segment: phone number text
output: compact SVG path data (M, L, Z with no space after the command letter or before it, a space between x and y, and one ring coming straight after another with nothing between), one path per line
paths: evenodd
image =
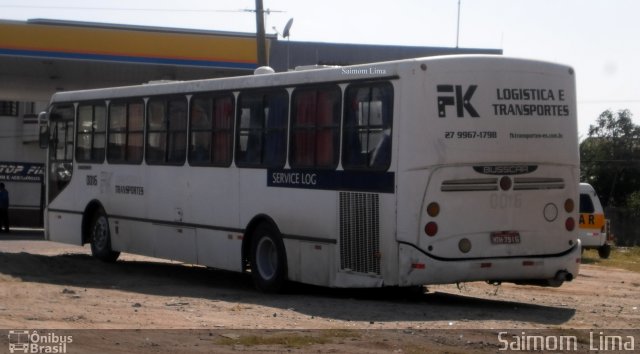
M458 132L452 131L445 131L445 139L497 139L497 131L456 131Z

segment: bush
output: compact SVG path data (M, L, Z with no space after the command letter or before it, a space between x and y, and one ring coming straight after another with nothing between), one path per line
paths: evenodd
M629 196L627 200L627 206L628 208L630 213L634 216L640 216L640 191L636 191L629 195Z

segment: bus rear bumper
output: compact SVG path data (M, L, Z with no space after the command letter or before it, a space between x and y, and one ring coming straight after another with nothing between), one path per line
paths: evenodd
M579 240L569 251L556 256L493 258L458 260L448 260L436 259L422 252L412 245L406 244L399 244L400 262L399 286L406 286L436 284L447 284L460 282L481 281L487 281L492 283L509 282L520 284L548 286L559 286L565 281L570 281L578 276L581 254L581 245Z

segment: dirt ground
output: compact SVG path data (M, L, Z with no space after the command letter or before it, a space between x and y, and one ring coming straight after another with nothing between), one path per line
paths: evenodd
M116 264L106 264L92 258L88 247L78 247L43 241L38 234L17 232L9 236L0 235L0 330L0 352L9 351L10 331L25 330L55 337L64 334L75 339L64 348L68 353L92 351L97 352L313 352L332 353L351 352L410 353L433 352L498 352L504 342L498 341L498 332L508 330L518 336L523 332L564 334L578 332L583 346L590 332L607 334L614 329L640 329L640 274L622 270L582 264L578 279L557 288L546 288L505 284L498 287L482 283L430 286L426 294L419 295L397 290L346 290L294 285L284 294L268 295L254 291L249 276L126 254ZM638 341L638 331L632 331Z

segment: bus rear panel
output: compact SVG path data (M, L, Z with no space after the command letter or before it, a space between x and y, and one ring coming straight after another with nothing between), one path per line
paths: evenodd
M445 283L480 280L557 286L577 275L580 258L580 244L577 238L578 210L577 189L579 173L574 74L571 67L517 59L482 57L431 61L415 78L415 111L403 112L404 118L399 145L398 228L400 284Z

